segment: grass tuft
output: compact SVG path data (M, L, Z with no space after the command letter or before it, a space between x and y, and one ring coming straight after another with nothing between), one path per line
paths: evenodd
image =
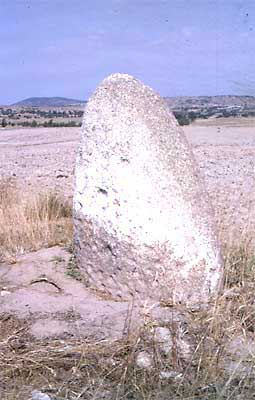
M48 247L60 244L61 245L66 244L72 240L72 205L64 199L52 192L48 193L35 194L31 193L23 193L15 187L15 182L9 179L0 181L0 262L4 260L27 251L37 250L42 247Z

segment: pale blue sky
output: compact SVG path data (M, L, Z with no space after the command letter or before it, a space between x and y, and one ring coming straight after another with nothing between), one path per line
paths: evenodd
M255 95L255 0L0 0L0 104L9 104L28 97L37 96L60 96L87 99L102 79L111 73L118 72L130 73L152 87L163 96L193 95L244 94Z

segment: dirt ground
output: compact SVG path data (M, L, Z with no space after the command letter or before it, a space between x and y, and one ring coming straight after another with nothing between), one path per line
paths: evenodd
M173 312L156 304L152 307L147 304L135 306L126 302L116 302L88 288L81 282L72 278L75 272L72 257L68 250L58 247L52 247L18 257L13 264L0 263L0 353L7 345L12 349L22 349L24 339L28 342L52 339L64 339L109 341L122 338L131 329L138 328L148 320L169 321L173 316ZM255 119L216 119L204 121L198 121L192 125L184 128L187 137L191 144L213 204L222 242L241 244L249 241L254 237L255 207L255 172L254 168L255 150ZM40 192L52 190L60 193L72 200L75 157L79 142L80 128L37 128L35 129L9 129L0 130L0 178L12 178L24 192Z
M194 124L184 128L185 132L188 139L193 146L193 150L201 171L215 211L216 219L222 243L229 245L248 245L253 246L254 242L255 216L255 157L255 119L237 118L228 118L226 119L215 119L198 121Z
M0 177L12 177L23 190L34 191L39 191L56 190L63 193L68 197L72 197L73 187L73 181L75 158L75 154L79 142L80 128L46 128L22 129L10 129L0 130Z
M0 270L1 311L5 315L15 313L25 320L30 320L29 333L37 337L67 335L84 336L96 331L100 337L114 337L122 334L128 313L128 304L108 301L103 301L87 290L82 283L76 281L66 274L71 255L66 250L56 247L25 255L20 257L15 265L2 264ZM255 150L255 119L218 120L199 121L184 129L192 146L214 206L222 241L241 243L251 239L254 231L255 205L255 172L254 168ZM0 177L8 178L12 177L23 191L45 191L52 190L63 193L67 198L72 198L75 157L79 142L80 130L76 128L39 128L35 129L22 129L0 130ZM54 311L52 314L52 303L54 303ZM135 312L141 312L141 308Z
M98 340L111 339L120 339L126 332L130 305L126 302L111 301L92 291L87 289L84 282L80 282L69 275L71 254L65 249L58 247L54 247L35 252L19 257L15 264L1 264L0 269L0 302L1 306L0 319L0 339L3 339L3 330L6 325L6 317L12 315L25 322L25 332L36 339L72 337ZM139 309L132 309L133 318ZM10 335L10 331L5 333Z
M249 241L254 235L255 201L254 191L255 187L255 170L254 166L255 144L255 118L222 118L218 119L198 120L193 124L184 128L187 138L191 144L213 204L222 242L228 242L243 243ZM9 129L0 130L0 177L12 177L23 190L34 191L56 190L71 199L73 191L73 181L75 161L75 156L78 146L80 134L80 128L38 128L34 129Z

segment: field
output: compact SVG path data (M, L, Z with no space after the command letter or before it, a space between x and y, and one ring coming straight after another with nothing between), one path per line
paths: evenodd
M198 162L214 207L219 229L221 231L222 239L228 243L235 241L247 242L253 235L255 212L255 199L254 195L255 183L254 171L255 139L255 118L227 118L225 119L216 119L200 120L184 129L188 139L192 145L195 156ZM6 129L0 131L0 176L7 178L11 177L22 191L34 192L53 191L59 193L65 197L71 199L73 191L73 182L75 159L75 155L78 145L80 132L79 128L49 128L21 129Z
M155 320L162 322L167 315L173 316L173 310L166 305L161 316L158 307L151 309L144 305L142 309L109 299L88 289L76 266L72 253L72 225L71 214L75 159L80 133L79 128L25 128L0 130L0 356L0 400L28 400L32 390L37 389L57 400L100 399L149 399L153 400L174 399L251 399L255 390L254 380L255 324L254 299L255 269L254 249L255 205L255 168L255 118L213 118L206 120L199 120L183 129L192 147L215 210L217 225L224 251L225 267L225 289L210 309L191 313L180 310L189 324L190 350L185 339L185 327L180 333L173 322L164 322L164 327L169 328L174 338L171 356L164 353L155 338ZM150 352L152 361L148 368L138 367L137 355ZM192 356L185 357L192 350Z

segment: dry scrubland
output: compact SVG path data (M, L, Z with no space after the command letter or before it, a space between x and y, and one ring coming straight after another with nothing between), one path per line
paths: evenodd
M212 120L198 121L184 130L192 144L214 206L221 238L224 245L225 273L225 288L210 310L188 313L189 332L196 345L190 361L179 358L177 348L173 350L170 367L169 358L162 355L153 340L153 366L149 370L138 368L135 361L138 350L150 345L147 340L151 327L151 321L147 321L143 329L114 343L81 340L73 338L39 341L26 336L26 322L9 315L2 315L0 323L0 399L28 399L32 389L40 389L56 399L254 399L255 385L255 344L254 340L255 320L254 295L255 276L254 239L254 172L255 138L254 119L240 119ZM75 154L78 142L79 130L74 128L54 129L39 129L4 130L0 132L0 257L2 262L15 262L17 254L53 245L71 246L72 236L71 203ZM164 378L159 371L182 370L181 376ZM173 334L175 327L169 326Z

